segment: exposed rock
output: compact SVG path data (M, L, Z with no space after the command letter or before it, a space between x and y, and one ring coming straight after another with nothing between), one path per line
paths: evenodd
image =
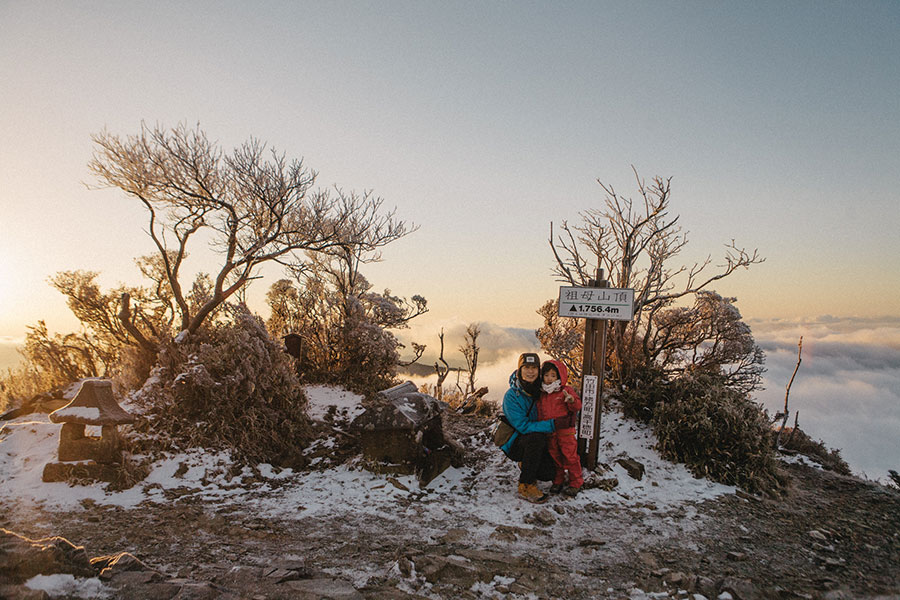
M108 570L109 575L116 572L127 571L153 570L144 563L133 555L127 552L122 552L114 555L100 556L90 559L91 566L102 573Z
M149 571L127 571L104 573L101 572L101 579L108 580L109 585L118 588L136 586L160 581L162 577L158 572Z
M7 600L50 600L51 597L44 590L33 590L28 588L23 585L0 585L0 598Z
M0 582L9 583L21 583L37 575L67 574L90 577L96 575L87 557L84 547L75 545L61 537L53 537L36 540L29 539L4 529L0 529Z
M182 585L172 600L240 600L239 595L207 582L190 582Z
M299 600L361 600L365 597L349 582L344 580L331 578L317 578L313 579L287 582L283 584L291 590L290 597Z
M613 477L608 478L598 479L591 481L586 481L584 488L589 489L594 488L601 489L605 491L613 491L619 484L618 478Z
M481 573L471 561L461 558L428 555L416 559L416 571L423 575L429 583L440 583L451 584L464 589L469 589L484 575L488 581L493 577Z
M616 459L616 463L624 468L630 477L637 480L641 480L645 472L645 468L643 464L630 457Z
M680 571L674 571L667 574L662 578L670 585L681 587L686 587L690 583L692 583L692 578Z
M696 591L708 598L714 598L716 594L717 588L716 581L706 576L697 577L695 587Z
M531 514L526 516L524 520L528 523L531 524L543 526L551 526L557 522L557 518L547 508L542 508L537 510Z
M351 422L350 427L359 437L364 457L372 463L375 471L416 474L422 488L452 465L460 466L464 451L459 444L444 435L441 417L446 405L429 395L421 393L411 381L379 392L379 399L366 408L365 412Z
M440 539L443 543L454 543L459 541L465 539L468 534L467 530L458 528L454 528L447 531Z
M492 563L508 565L512 565L519 564L519 559L506 553L487 550L469 549L459 550L459 554L469 559L478 564L487 564Z
M599 538L584 538L578 541L578 546L585 547L598 546L602 546L608 544L607 540Z
M135 582L127 583L123 580L117 580L116 594L115 597L130 600L171 600L177 596L186 582L172 581L174 580L145 583Z
M127 552L122 552L109 556L99 556L91 559L91 566L100 572L100 579L111 579L122 573L129 572L136 572L155 573L152 569L134 555Z
M725 592L730 593L735 600L764 600L765 596L753 582L749 580L731 577L724 579L720 587L720 592Z

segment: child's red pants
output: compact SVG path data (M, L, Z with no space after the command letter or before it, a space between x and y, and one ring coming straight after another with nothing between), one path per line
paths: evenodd
M581 488L584 482L582 474L582 469L577 449L576 428L568 428L551 433L548 442L548 449L550 454L557 466L556 473L553 484L566 484L566 471L569 471L568 485L575 488Z

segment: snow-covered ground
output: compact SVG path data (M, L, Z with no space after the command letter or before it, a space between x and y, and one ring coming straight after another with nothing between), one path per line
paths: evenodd
M244 484L250 469L235 477L228 475L233 462L227 453L193 452L167 455L153 463L149 477L129 490L108 492L105 484L71 486L65 483L45 483L40 479L45 464L56 460L60 425L51 423L46 415L36 413L6 423L0 433L0 500L59 509L77 509L84 500L130 508L145 502L167 502L164 490L181 489L214 504L251 503L260 511L296 514L303 517L350 510L383 513L383 505L402 497L424 493L447 504L459 504L484 519L499 523L518 517L509 510L516 466L497 450L480 473L469 469L449 469L422 491L413 476L388 477L371 473L351 464L328 471L300 473L259 465L264 481ZM575 506L591 503L639 506L648 503L671 506L734 492L734 488L695 478L682 466L662 460L652 448L653 438L648 428L624 419L616 412L604 414L599 459L613 468L605 477L617 477L619 484L615 491L587 490L571 501ZM345 390L324 386L307 387L310 417L320 420L330 408L350 419L361 412L359 396ZM613 461L620 456L630 456L645 465L646 475L641 481L635 480ZM522 502L522 510L531 508Z
M457 526L489 544L490 536L502 526L524 527L536 512L557 503L555 533L560 551L570 540L584 534L584 520L574 517L581 513L589 515L616 508L635 514L645 533L652 530L653 535L675 536L697 526L695 503L733 492L734 488L695 478L682 466L662 460L652 447L654 440L648 428L624 419L616 412L603 415L599 461L612 467L603 477L615 477L619 484L612 490L586 489L574 499L555 499L548 505L533 505L515 498L517 466L492 445L486 433L476 435L472 442L489 457L476 467L450 468L421 490L414 476L377 475L351 462L325 471L294 472L260 464L255 473L248 467L235 477L229 454L198 451L168 455L153 462L149 476L129 490L108 491L105 484L71 486L65 483L43 483L40 477L45 464L56 460L60 426L50 422L46 415L31 415L6 423L0 431L0 501L21 517L33 509L79 510L85 500L132 509L144 503L167 503L176 489L179 499L194 497L211 510L220 510L233 506L263 517L286 519L351 517L363 527L367 519L415 520L422 539L435 539ZM307 387L311 418L321 419L331 410L342 420L349 420L361 412L360 397L340 389L323 386ZM646 469L642 480L632 479L615 459L626 456L638 460ZM632 539L643 534L623 523L617 533L607 528L607 535L624 535ZM519 540L526 552L528 541ZM616 552L615 546L603 551ZM333 440L317 441L329 445Z

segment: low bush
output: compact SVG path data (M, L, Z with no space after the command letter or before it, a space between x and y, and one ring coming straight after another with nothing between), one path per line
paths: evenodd
M661 369L650 367L645 367L635 371L632 386L621 392L620 397L623 414L627 417L649 424L653 419L656 406L667 396L669 381Z
M299 467L304 463L302 451L313 436L306 411L307 401L288 357L269 337L261 320L243 307L229 307L228 317L182 341L166 344L160 352L158 363L150 379L134 399L146 407L146 417L136 427L142 434L163 434L182 448L201 447L230 450L238 460L254 463L265 462L284 467Z
M475 394L468 396L458 391L444 391L443 396L443 401L447 402L451 410L465 414L470 414L483 417L490 417L498 412L498 407L496 402L485 399L484 394L479 395ZM426 389L423 393L431 393Z
M0 375L0 413L18 406L37 395L52 390L57 384L55 380L48 376L44 372L26 365L8 369L5 375Z
M888 470L889 476L888 486L893 488L900 491L900 474L895 470Z
M717 376L689 374L660 387L662 395L654 406L652 421L661 454L668 459L686 464L691 472L725 484L738 486L752 492L773 492L780 486L772 445L772 432L764 413L745 393L728 387Z
M852 475L851 470L848 464L842 458L838 449L827 450L822 440L815 441L799 428L793 429L786 429L782 436L782 449L805 455L819 462L825 469L833 471L843 475Z

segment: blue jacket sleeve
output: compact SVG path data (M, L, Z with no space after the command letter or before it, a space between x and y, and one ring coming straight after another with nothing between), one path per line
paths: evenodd
M529 398L525 398L511 389L506 392L503 401L503 412L512 427L519 433L532 433L537 432L550 433L554 431L554 425L552 420L538 421L536 407ZM529 405L531 405L531 409L529 412Z

